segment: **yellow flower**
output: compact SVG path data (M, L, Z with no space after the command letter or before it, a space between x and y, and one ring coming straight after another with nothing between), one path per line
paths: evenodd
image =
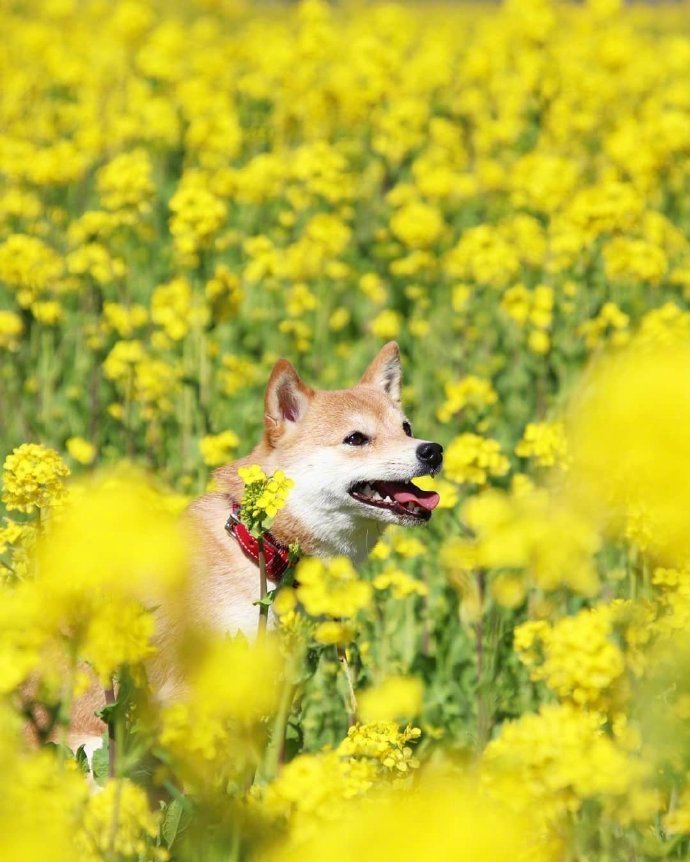
M269 637L250 645L243 637L232 639L214 639L200 644L197 640L190 644L193 654L185 685L176 698L164 706L161 718L160 743L172 757L178 770L194 788L206 794L226 788L229 780L237 780L256 769L266 738L266 720L276 709L280 694L279 680L282 666L278 645Z
M533 811L546 827L557 828L567 815L578 811L588 799L596 798L610 811L626 817L626 805L635 806L638 794L644 798L644 782L650 770L645 764L631 756L602 730L606 718L600 714L577 709L571 705L550 704L541 707L537 714L527 714L516 720L504 724L498 737L490 742L485 751L482 764L483 783L491 794L510 801L511 809L518 811Z
M241 502L241 515L244 522L257 537L262 532L266 522L274 517L285 506L290 489L294 486L294 481L286 476L281 470L276 470L271 476L267 476L258 464L238 468L238 474L245 484L244 493Z
M88 465L93 463L97 454L96 447L91 443L82 437L70 437L66 442L66 447L69 454L74 460L83 465Z
M629 339L629 330L630 318L614 302L605 302L597 315L581 324L578 328L578 334L584 337L587 345L591 350L608 341L615 346L624 346Z
M355 616L358 611L368 607L371 601L372 589L370 584L358 578L351 561L345 557L337 557L326 561L316 558L305 558L299 562L296 574L297 586L297 596L309 615L314 616L326 615L347 618Z
M204 463L208 466L215 467L226 463L231 460L234 451L240 443L239 437L233 432L228 430L216 435L207 435L201 438L199 445Z
M185 278L174 278L168 283L159 285L154 289L151 298L151 319L172 341L180 341L185 337L191 328L200 328L208 321L208 311L194 296L190 282Z
M399 334L402 323L401 315L398 312L388 309L382 311L371 321L370 326L371 331L378 339L387 340L396 338Z
M0 713L0 764L2 779L2 795L5 805L0 813L3 858L51 862L68 862L75 857L75 843L79 842L82 812L88 803L89 790L82 774L68 762L62 769L53 754L44 748L28 750L21 731L22 723L18 715L12 712L7 704L3 703Z
M0 279L16 292L18 304L23 308L28 308L42 294L53 288L63 272L64 267L60 258L55 251L38 238L22 234L11 234L0 246Z
M624 654L616 642L615 610L605 607L597 607L560 620L551 627L544 623L527 624L527 633L516 630L516 649L526 654L532 680L544 680L562 701L571 702L578 706L587 706L604 712L624 705L627 694L624 677L626 666ZM538 641L540 659L534 658Z
M396 722L388 720L376 720L362 724L356 724L348 729L347 735L337 748L338 752L341 756L367 758L378 761L385 769L394 773L404 773L419 766L419 761L414 757L412 749L406 744L410 741L419 738L421 731L417 728L409 725L401 732ZM410 691L409 686L406 694L407 706L415 699L409 697Z
M0 529L0 554L4 554L6 551L8 546L13 545L21 536L24 531L24 526L6 518L6 525Z
M468 500L462 511L463 520L477 534L474 540L457 539L441 554L450 562L456 557L467 562L466 568L499 568L526 569L536 585L545 590L552 590L564 585L584 595L594 595L598 586L598 576L592 558L600 546L601 538L594 524L567 501L541 490L526 490L509 495L496 491L487 491Z
M444 460L444 466L445 474L453 481L459 483L471 482L482 485L486 483L489 477L495 476L499 477L505 475L509 469L509 463L506 457L502 454L498 442L472 433L466 433L460 435L453 440L447 448Z
M335 332L339 332L345 328L348 324L350 322L351 316L350 312L345 308L342 307L335 310L331 315L329 319L329 328Z
M78 610L79 596L99 589L116 594L144 597L164 593L170 589L179 588L186 574L187 560L186 534L178 521L177 512L169 513L165 496L156 490L138 473L124 469L117 472L100 474L71 489L70 499L42 542L38 554L41 577L50 582L56 613L60 612L62 598L71 609ZM83 535L89 535L88 543L78 539Z
M386 289L379 276L374 273L366 273L360 277L358 285L361 292L368 298L377 305L384 304L387 294Z
M443 219L437 208L418 201L414 201L407 204L395 213L391 219L391 229L395 236L408 246L414 248L424 248L434 244L442 233L444 226Z
M538 467L550 467L555 465L564 466L567 455L567 446L564 423L557 421L552 422L529 423L526 427L522 438L515 447L515 453L521 457L533 458Z
M82 847L89 855L94 854L95 858L114 852L125 857L144 856L164 862L168 857L165 851L156 853L150 846L158 834L161 817L160 812L151 811L145 789L127 779L110 780L101 791L90 795L80 828L75 836L77 845Z
M318 624L314 632L314 639L319 643L326 645L339 644L343 645L352 642L356 635L356 631L352 626L333 621L326 621Z
M104 207L108 210L116 210L131 207L143 212L147 211L147 205L154 192L152 177L152 167L149 154L144 149L138 149L128 153L122 153L114 158L98 171L97 186Z
M462 779L453 781L434 775L424 776L411 791L400 788L378 793L375 806L370 797L358 798L359 794L352 793L337 806L337 814L333 816L333 793L328 793L328 788L338 787L323 767L320 771L310 770L291 795L296 801L307 795L310 800L317 794L315 788L322 790L319 808L324 814L315 827L302 829L297 841L276 844L266 856L267 862L316 862L325 858L337 848L339 862L360 862L374 858L404 862L422 858L439 859L466 858L478 862L512 862L517 859L531 858L539 862L546 862L551 858L540 848L531 814L516 814L502 802L489 797L483 789Z
M408 575L401 569L391 567L387 567L383 572L375 577L372 583L374 589L382 591L390 588L394 597L400 599L413 595L425 596L428 595L428 588L426 584Z
M606 276L610 281L628 283L634 283L647 282L653 286L657 285L665 274L668 264L667 257L663 250L656 245L640 239L633 239L625 237L616 237L608 242L604 248L603 253Z
M517 608L524 602L527 591L527 586L524 578L515 574L501 573L492 578L490 585L490 590L493 597L502 607L512 609Z
M33 315L37 321L49 326L55 326L63 319L64 313L63 309L59 302L55 300L47 300L45 301L36 301L31 303L30 308Z
M427 547L423 542L414 536L410 536L409 532L395 531L391 538L392 547L396 554L406 559L412 559L418 557L427 552Z
M121 667L125 665L135 666L151 656L155 651L152 641L154 629L154 620L152 614L144 609L139 602L113 599L106 595L100 602L89 620L81 652L82 657L86 659L106 686L112 679L112 675Z
M258 482L263 482L267 479L266 475L260 466L256 465L252 465L250 466L243 466L238 468L238 474L245 484L246 485L251 485Z
M449 422L454 415L468 408L481 409L496 403L498 397L490 381L471 375L469 375L456 382L452 382L445 385L445 392L446 400L436 413L440 422Z
M3 466L3 501L9 510L17 510L29 513L35 508L41 509L48 508L63 501L67 495L64 481L70 474L70 470L61 459L58 453L39 444L22 444L6 457Z
M403 718L408 719L418 714L421 708L423 689L422 683L419 679L412 677L393 676L388 678L382 683L373 688L358 693L358 711L365 722L386 721L399 720Z
M690 484L684 432L686 421L690 423L690 399L684 383L690 372L690 352L683 343L670 346L628 350L601 363L583 381L571 404L567 438L573 465L572 490L580 504L611 531L623 533L632 520L638 522L634 532L655 551L660 564L678 565L690 557L685 511L690 504L686 491Z
M12 311L0 310L0 348L7 349L13 351L17 350L24 326L19 315Z
M175 248L183 261L195 260L199 251L209 246L213 237L220 229L224 223L227 215L227 208L224 202L209 189L207 179L201 172L189 170L183 175L176 191L170 200L169 205L172 215L170 221L170 231L173 237Z
M543 355L549 352L551 345L551 339L548 333L541 331L543 330L534 329L529 333L528 340L528 348L534 353L538 355Z

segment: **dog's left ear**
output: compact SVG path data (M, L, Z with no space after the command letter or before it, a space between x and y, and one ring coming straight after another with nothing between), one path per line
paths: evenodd
M272 445L286 428L297 423L303 416L315 391L302 381L292 364L287 359L281 359L276 362L268 382L265 397L265 411L264 421L266 434L269 441Z
M402 374L400 352L397 342L391 341L384 345L366 370L360 381L361 384L373 385L383 390L396 404L400 404L401 398L401 384Z

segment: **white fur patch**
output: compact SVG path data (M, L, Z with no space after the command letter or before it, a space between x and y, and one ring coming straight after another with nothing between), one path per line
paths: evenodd
M366 510L347 493L355 482L375 480L407 480L414 476L421 468L415 451L422 441L411 439L409 445L397 448L396 452L354 459L337 447L317 449L285 465L285 471L296 480L285 509L292 514L309 530L324 556L343 554L358 562L364 560L380 536L385 524L398 523L397 515L385 509Z

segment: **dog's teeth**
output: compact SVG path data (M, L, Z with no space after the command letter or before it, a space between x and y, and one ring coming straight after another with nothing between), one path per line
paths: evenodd
M374 489L371 494L371 499L376 500L380 500L384 499L379 492L379 491Z
M366 483L363 488L362 490L365 495L369 496L373 496L375 492L371 485L368 483Z

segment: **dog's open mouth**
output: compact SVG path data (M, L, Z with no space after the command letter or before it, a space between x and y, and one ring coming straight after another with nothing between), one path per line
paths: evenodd
M410 481L372 481L355 483L349 490L350 495L355 499L367 505L378 508L387 509L399 515L413 518L423 521L430 519L432 510L439 504L439 493L423 490Z

